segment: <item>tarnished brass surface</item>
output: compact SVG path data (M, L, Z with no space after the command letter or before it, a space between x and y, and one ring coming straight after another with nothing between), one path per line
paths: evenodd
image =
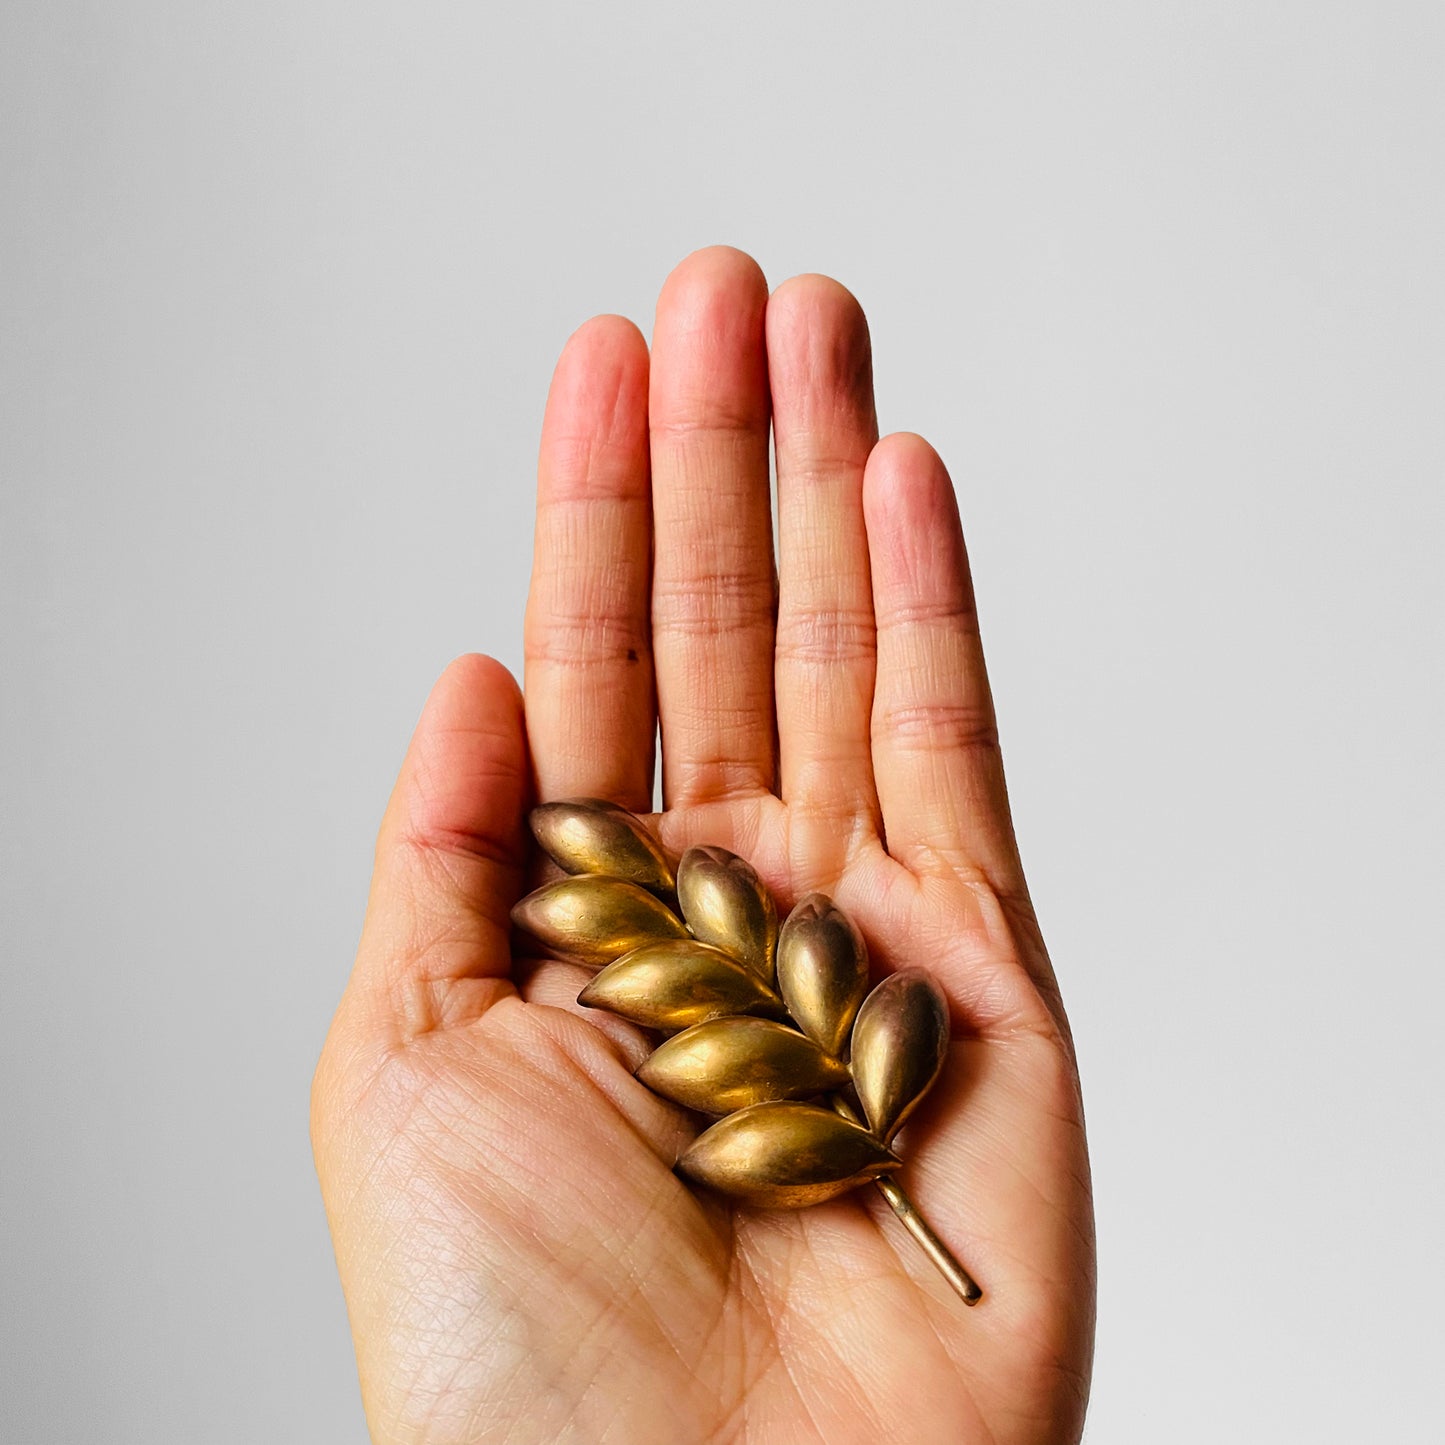
M556 956L598 968L648 942L662 938L685 939L688 934L682 921L654 896L636 884L598 876L580 875L552 883L526 896L515 905L511 915L514 925L533 936Z
M546 853L569 874L599 874L632 882L667 897L674 893L676 883L674 866L644 823L629 811L605 800L581 798L544 803L530 811L529 822L535 838Z
M678 1031L721 1016L762 1012L783 1016L782 1000L749 969L716 948L691 940L647 943L613 962L587 984L577 998L581 1004L603 1008L643 1026Z
M677 892L682 914L694 936L742 960L770 985L773 980L778 924L775 904L751 865L734 853L720 847L704 846L690 848L683 856L677 871Z
M702 1133L677 1164L683 1176L755 1205L776 1208L799 1208L826 1201L899 1168L900 1161L871 1134L843 1119L832 1110L795 1102L761 1103L727 1116Z
M868 988L868 958L863 938L848 916L820 892L801 898L781 927L777 948L777 981L787 1007L798 1026L828 1054L842 1058L858 1008Z
M692 847L675 870L643 821L608 802L576 798L536 809L531 818L538 841L572 876L531 893L513 908L513 921L552 954L602 969L579 994L579 1002L676 1036L660 1045L637 1071L640 1081L689 1108L725 1116L698 1138L676 1166L682 1176L757 1206L803 1208L873 1182L899 1219L966 1303L977 1303L981 1290L891 1175L901 1164L890 1142L943 1068L949 1045L948 1007L941 990L922 969L901 969L866 995L869 962L861 934L842 910L820 893L801 899L780 932L774 903L750 864L721 847ZM827 1095L832 1109L797 1101ZM850 1082L867 1120L861 1119L848 1090Z
M688 1029L663 1043L639 1068L636 1076L652 1090L696 1111L722 1115L765 1101L805 1098L845 1086L851 1077L845 1065L824 1053L813 1041L795 1030L763 1018L735 1016L717 1018Z
M942 991L927 973L918 968L904 968L880 983L868 996L859 1011L852 1033L851 1063L855 1089L873 1132L885 1143L890 1142L911 1111L936 1080L946 1058L949 1041L948 1007Z

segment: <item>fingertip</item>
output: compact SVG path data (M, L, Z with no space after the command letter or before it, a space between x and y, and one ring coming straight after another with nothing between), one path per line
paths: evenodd
M459 655L444 669L433 686L423 710L421 725L448 730L475 720L480 713L494 713L503 718L508 712L520 716L522 705L522 691L515 677L507 666L490 655L472 652Z
M519 700L521 695L520 686L509 668L495 657L477 652L459 654L444 668L432 690L432 695L459 693L463 695L478 686L496 687L511 691Z
M867 472L875 488L913 492L940 478L945 482L949 481L947 471L938 453L924 437L914 432L898 431L881 438L874 447L867 464Z
M963 546L956 494L949 474L936 450L919 434L899 431L880 440L869 457L864 476L863 504L875 574L902 580L915 570L921 558L942 556L954 565Z
M485 654L467 653L451 662L432 687L413 736L388 820L406 838L427 845L438 843L476 843L479 851L495 854L510 844L524 803L528 779L522 692L507 666Z
M565 343L553 373L544 423L544 435L560 430L565 434L601 426L632 423L635 407L645 405L648 345L637 325L624 317L610 314L592 317L575 330ZM618 405L625 397L634 403L633 409Z
M867 322L862 306L854 294L834 278L818 273L805 273L789 278L774 289L768 303L768 340L790 336L802 325L812 332L826 330L856 338L867 339Z
M857 299L845 286L825 275L807 274L791 278L778 287L768 300L765 323L770 376L775 412L806 428L814 422L826 426L832 413L841 406L846 416L860 420L867 433L877 434L873 410L871 343L866 317Z
M588 319L573 331L564 345L559 361L559 368L564 362L575 365L578 353L591 359L614 356L625 360L635 355L640 350L645 355L647 348L646 338L636 324L627 317L613 313L602 313Z
M685 310L689 303L705 302L720 290L734 296L740 294L767 299L767 280L759 264L749 253L728 245L711 245L693 251L674 267L664 283L659 296L658 311L675 308Z
M539 459L539 498L542 502L644 491L649 356L646 340L633 322L621 316L604 315L592 318L575 331L565 345L555 367L544 416Z
M654 325L654 349L666 349L684 337L698 337L703 343L702 355L712 354L732 368L743 356L755 354L760 367L765 367L762 331L768 296L767 282L758 264L747 254L727 246L713 246L693 253L676 266L664 283L659 294Z

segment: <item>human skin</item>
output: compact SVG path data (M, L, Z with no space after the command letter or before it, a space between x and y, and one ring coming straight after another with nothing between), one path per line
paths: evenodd
M525 696L499 662L469 655L449 666L426 704L381 827L362 943L315 1076L311 1127L373 1438L380 1445L576 1442L628 1445L1072 1442L1082 1431L1094 1336L1094 1233L1081 1099L1072 1042L1016 852L954 489L935 451L909 433L877 439L867 326L856 300L833 280L802 275L772 292L750 257L720 246L687 257L662 287L651 349L627 320L598 316L570 338L553 377L540 446L535 560L525 623ZM660 723L664 810L653 819L668 848L719 843L752 861L784 911L805 892L825 891L861 926L877 976L904 965L925 965L949 997L953 1038L942 1077L903 1133L901 1183L986 1292L966 1309L871 1189L802 1212L749 1210L687 1187L671 1169L698 1124L632 1077L648 1045L631 1027L575 1005L584 970L517 955L509 909L530 883L525 809L538 799L597 795L647 813ZM779 554L774 568L768 462L770 425L776 450Z

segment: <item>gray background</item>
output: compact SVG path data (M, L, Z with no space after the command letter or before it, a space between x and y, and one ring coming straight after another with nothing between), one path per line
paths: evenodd
M307 1147L308 1078L358 934L373 829L425 690L452 654L476 647L518 666L536 438L550 365L570 329L601 309L649 320L658 284L683 253L716 240L751 249L774 282L802 269L837 274L871 314L883 426L924 431L952 464L971 541L1025 859L1079 1036L1094 1152L1102 1275L1092 1442L1438 1440L1445 1109L1440 1043L1441 486L1445 460L1445 11L1437 4L535 5L9 0L0 9L0 418L4 964L0 982L0 1438L8 1445L362 1441L349 1338Z

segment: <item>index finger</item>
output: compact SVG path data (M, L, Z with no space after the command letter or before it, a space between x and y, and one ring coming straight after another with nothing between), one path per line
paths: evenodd
M556 368L544 418L539 464L534 562L524 627L526 720L540 799L585 795L607 798L636 811L651 811L656 720L649 621L651 524L647 405L649 359L646 342L633 324L621 317L601 316L587 323L568 341Z

